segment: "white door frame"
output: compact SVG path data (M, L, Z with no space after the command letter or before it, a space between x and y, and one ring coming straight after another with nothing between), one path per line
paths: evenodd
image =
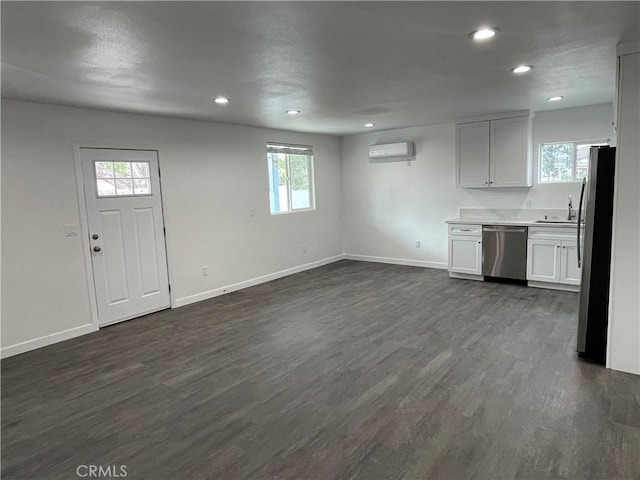
M76 182L80 221L79 235L80 234L87 279L87 284L92 323L97 331L100 327L97 308L97 301L89 241L88 215L85 197L84 180L82 169L82 163L81 148L122 150L155 151L158 157L158 167L160 171L160 155L157 148L147 146L125 147L121 145L107 145L103 142L72 142ZM162 193L162 175L159 176L163 223L165 227L165 252L167 259L167 272L170 287L173 275L169 252L170 248L169 233L166 228L167 222L167 216ZM174 291L169 287L169 295L171 308L175 308Z

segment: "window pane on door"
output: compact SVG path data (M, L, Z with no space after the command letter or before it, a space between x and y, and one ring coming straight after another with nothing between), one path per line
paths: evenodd
M116 179L117 178L131 178L131 162L113 162Z
M103 161L96 161L94 169L95 174L97 197L123 196L140 195L151 195L151 188L149 162Z
M101 179L100 177L97 181L97 191L99 197L108 196L115 196L116 192L115 185L115 179Z
M114 166L113 162L95 162L95 168L96 178L114 178Z
M133 181L130 179L116 179L116 195L133 195Z
M150 184L150 180L147 178L144 179L134 178L133 182L134 190L134 194L139 195L147 194L151 194Z
M133 178L150 178L149 167L149 162L132 162L132 168Z

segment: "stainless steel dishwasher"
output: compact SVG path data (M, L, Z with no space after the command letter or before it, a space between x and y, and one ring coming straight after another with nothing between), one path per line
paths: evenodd
M483 227L482 237L483 255L482 270L484 276L521 280L526 280L527 229L527 227L519 226L508 226L488 225Z

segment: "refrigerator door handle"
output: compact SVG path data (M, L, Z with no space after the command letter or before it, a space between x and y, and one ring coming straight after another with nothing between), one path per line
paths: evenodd
M578 268L581 268L581 232L582 210L582 206L584 197L584 193L586 185L586 178L583 178L582 186L581 191L578 209L577 228L577 246L576 250L577 254L577 264Z

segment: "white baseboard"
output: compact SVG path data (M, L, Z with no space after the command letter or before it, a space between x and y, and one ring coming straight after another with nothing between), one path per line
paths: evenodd
M22 342L9 346L0 349L0 357L5 358L47 346L56 343L83 335L97 331L99 329L93 324L89 324L77 327Z
M434 262L418 260L394 258L392 257L383 257L363 255L353 254L347 254L343 255L345 259L363 261L382 263L401 265L414 266L441 269L447 269L447 262Z
M464 273L452 272L450 270L449 275L452 278L471 280L480 281L484 281L484 279L483 275L467 274Z
M548 289L567 291L574 292L580 292L580 285L576 285L564 284L548 282L536 281L528 280L528 286L530 287Z
M287 269L229 285L215 289L184 297L175 299L172 303L172 307L179 307L205 300L228 293L246 288L308 270L339 261L345 259L345 256L341 254Z

